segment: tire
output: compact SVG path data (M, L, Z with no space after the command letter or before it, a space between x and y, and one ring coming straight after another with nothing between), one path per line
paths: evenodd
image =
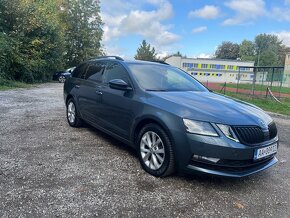
M59 83L64 83L66 79L65 76L60 76L58 79Z
M167 134L159 125L152 123L144 126L141 130L138 136L137 143L137 148L139 160L143 169L150 174L156 177L163 177L168 176L174 173L175 169L175 161L172 143Z
M68 100L66 110L67 120L70 126L73 127L80 127L82 124L82 120L80 116L79 111L78 111L75 103L73 99L72 98Z

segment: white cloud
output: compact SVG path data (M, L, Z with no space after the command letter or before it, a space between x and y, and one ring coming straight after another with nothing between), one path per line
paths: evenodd
M193 34L199 33L203 32L207 30L207 26L199 26L201 27L194 28L192 31Z
M159 45L163 45L170 44L178 40L179 36L171 32L170 33L171 25L163 25L160 21L166 20L172 17L173 13L172 7L170 3L162 4L159 10L151 11L140 11L138 10L132 11L122 20L120 25L122 32L127 34L129 33L138 34L146 38Z
M201 53L199 54L194 56L194 58L212 58L215 56L212 54Z
M105 45L109 43L113 40L117 39L121 36L126 36L131 34L136 35L140 35L145 39L159 46L165 46L177 42L181 37L171 31L173 25L164 25L163 22L169 19L173 16L173 9L171 4L166 0L142 0L137 2L138 6L136 9L136 5L130 4L136 1L130 0L125 2L126 8L120 5L119 13L117 13L116 9L112 14L111 11L110 5L115 5L110 2L103 1L102 5L105 9L101 14L103 22L105 23L104 28L104 34L103 41ZM148 11L137 9L143 7L140 6L145 3L150 4L156 9Z
M283 44L289 47L290 47L290 31L281 31L279 32L274 32L270 33L273 34L277 35L279 39L283 41Z
M106 48L104 50L107 56L108 55L114 55L119 56L123 58L125 58L124 51L125 53L125 49L123 48L118 47L114 46L106 46Z
M253 23L256 19L263 16L267 14L265 7L265 4L264 0L232 0L227 2L226 1L225 5L236 12L236 14L234 17L226 19L223 23L223 25L236 25Z
M206 5L202 8L197 10L191 11L189 12L188 17L191 18L196 17L206 19L215 19L220 15L220 11L219 7L211 5Z
M290 0L285 0L284 3L287 4L285 5L290 4Z
M163 51L159 53L158 52L156 56L158 57L156 58L162 59L168 56L169 54L169 52L167 51Z
M283 8L275 7L272 9L272 13L271 13L273 18L278 20L279 21L285 21L290 22L290 8Z

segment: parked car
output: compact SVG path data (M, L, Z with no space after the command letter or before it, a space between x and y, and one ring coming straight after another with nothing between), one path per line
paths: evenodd
M78 66L64 84L64 99L67 109L66 114L69 125L73 127L79 127L83 121L135 148L137 151L140 162L144 170L152 175L159 177L170 175L177 170L183 172L196 173L196 172L229 177L244 177L265 170L277 162L275 155L279 144L276 126L272 118L256 106L215 93L210 91L190 75L180 69L166 64L142 61L125 61L121 58L115 57L104 57L84 62Z
M59 81L60 83L64 83L66 79L66 78L70 77L72 72L75 68L76 67L71 67L73 68L70 68L64 71L59 71L53 74L53 80L55 81Z

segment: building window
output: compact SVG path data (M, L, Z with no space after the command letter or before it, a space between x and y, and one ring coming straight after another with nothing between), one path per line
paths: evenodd
M228 70L233 70L234 66L232 65L228 65Z
M191 63L183 63L182 66L184 68L191 68L195 67L195 64Z
M242 71L250 71L250 68L246 67L239 67L239 70Z
M224 70L225 69L225 65L215 65L215 68L212 69Z
M194 68L198 68L198 64L196 63L194 63Z
M288 55L288 60L290 60L290 55Z
M207 64L203 64L202 63L201 68L206 69L207 68Z
M213 64L210 64L210 69L217 69L217 65Z

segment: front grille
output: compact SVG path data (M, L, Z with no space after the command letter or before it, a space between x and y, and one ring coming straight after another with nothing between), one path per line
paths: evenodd
M277 128L275 123L273 122L269 124L268 127L269 131L269 135L270 139L275 138L277 135Z
M274 138L277 136L277 130L276 126L274 122L273 122L268 125L268 131L262 130L261 127L257 126L236 126L232 127L239 140L242 144L250 145L264 142Z

